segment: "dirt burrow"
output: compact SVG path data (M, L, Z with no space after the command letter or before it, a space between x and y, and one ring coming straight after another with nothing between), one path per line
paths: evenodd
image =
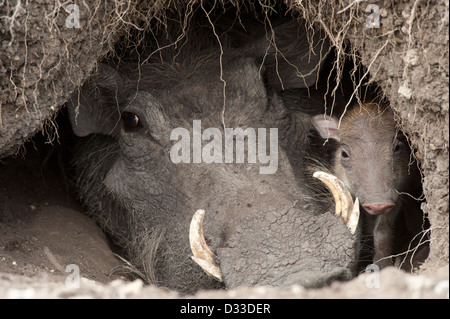
M446 280L442 267L448 267L449 239L448 216L448 149L449 141L448 120L449 90L448 21L449 1L371 1L379 7L380 28L367 28L367 4L350 1L292 1L287 4L293 10L297 10L324 29L337 45L349 42L369 72L371 80L380 85L395 111L400 125L409 136L422 167L425 201L423 208L431 223L431 254L422 269L426 276L415 277L391 269L381 272L392 275L392 284L378 290L363 290L362 296L381 296L400 287L399 296L418 297L428 295L427 290L448 298L448 268ZM121 20L110 24L111 13L125 9L112 2L100 5L96 0L90 8L80 6L81 29L65 28L65 21L69 14L51 1L30 2L27 9L17 1L6 0L0 8L0 72L5 75L0 78L0 157L13 153L38 130L50 132L50 136L56 132L52 118L74 89L89 76L97 61L106 54L121 35ZM108 282L107 272L120 263L112 254L101 231L88 219L79 215L80 208L66 196L64 184L42 183L36 174L40 169L19 168L8 160L0 169L0 272L8 274L0 276L2 296L15 291L16 287L35 287L40 296L65 296L57 293L67 287L60 281L68 277L64 267L71 264L79 265L82 276L101 282ZM322 291L336 297L349 296L347 288L358 290L363 284L364 277L360 276L351 282L342 284L338 283ZM86 296L114 296L113 283L96 290L89 288ZM263 292L270 296L285 295L275 288L244 288L256 294ZM148 18L161 10L161 1L141 2L154 10L145 11ZM313 296L315 292L292 287L287 296ZM240 294L231 291L210 293L215 294ZM53 287L44 294L41 287ZM73 296L82 290L77 290L66 296ZM129 287L124 281L117 286ZM140 293L148 288L136 288ZM55 286L48 284L56 279ZM174 292L166 296L177 296Z

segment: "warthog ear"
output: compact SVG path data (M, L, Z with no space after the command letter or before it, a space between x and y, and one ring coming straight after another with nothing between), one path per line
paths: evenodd
M256 40L251 46L248 52L259 60L263 61L265 68L264 75L269 86L275 90L279 90L310 87L315 84L322 63L330 51L331 46L327 37L317 30L306 30L303 22L295 20L289 19L289 21L278 22L278 24L266 25L265 30L254 36Z
M331 138L340 141L339 126L338 120L334 118L326 115L318 115L313 117L312 117L311 121L313 125L316 129L322 138L325 139Z
M119 129L118 125L121 118L119 107L120 96L119 91L123 86L123 80L116 70L105 64L99 64L97 72L77 90L75 90L67 104L69 116L73 131L78 136L83 137L93 133L100 133L108 135L116 135Z

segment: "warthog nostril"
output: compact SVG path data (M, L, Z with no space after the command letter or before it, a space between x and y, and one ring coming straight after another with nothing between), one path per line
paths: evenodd
M365 204L363 205L364 209L370 214L373 215L381 215L386 214L396 205L392 204Z

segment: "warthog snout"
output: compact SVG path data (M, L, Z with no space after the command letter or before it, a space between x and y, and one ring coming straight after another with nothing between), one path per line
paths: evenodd
M369 214L374 215L383 215L389 213L391 210L395 205L390 203L388 204L364 204L363 206L364 208Z

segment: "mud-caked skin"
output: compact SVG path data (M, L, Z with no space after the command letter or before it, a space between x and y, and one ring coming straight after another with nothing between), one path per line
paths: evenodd
M296 283L315 288L336 279L351 279L355 261L355 239L339 218L315 205L299 171L302 164L302 154L310 127L300 113L289 113L269 84L277 79L290 79L283 82L284 89L314 84L315 76L303 79L296 74L296 68L282 67L276 72L274 58L276 51L271 49L265 35L240 48L228 48L223 37L222 58L215 37L197 36L197 31L189 34L187 44L176 50L171 46L162 50L138 69L123 65L118 71L104 65L99 65L99 73L84 85L68 106L74 133L85 137L75 158L76 181L81 200L90 213L126 252L128 258L151 282L188 293L199 289L245 285L270 285L285 286ZM261 163L191 163L182 163L174 164L169 154L176 141L169 139L174 128L185 128L192 134L194 120L201 120L202 129L217 128L224 136L224 128L255 128L278 129L278 164L275 174L260 174ZM192 261L188 235L191 218L198 209L206 210L203 226L206 242L213 252L222 272L223 285L210 278ZM277 49L303 72L317 68L321 60L319 53L309 56L305 33L291 32L292 28L281 28L276 35L285 46ZM323 50L327 45L315 39Z
M393 265L390 256L395 253L400 253L405 251L410 240L421 231L424 224L423 215L420 209L420 203L416 200L421 194L420 174L416 163L411 155L411 150L402 132L397 129L392 110L387 106L374 103L368 103L361 105L356 105L342 117L341 121L337 118L321 115L313 117L312 122L322 137L337 140L332 161L332 173L343 181L354 197L359 199L363 213L360 222L360 242L362 247L368 240L373 241L373 252L372 261L381 268ZM366 254L363 247L361 258ZM404 251L399 251L399 246L403 246Z

